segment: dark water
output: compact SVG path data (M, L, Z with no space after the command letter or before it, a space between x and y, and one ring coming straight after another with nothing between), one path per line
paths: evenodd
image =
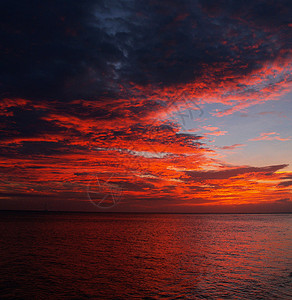
M29 213L25 214L1 213L0 218L0 252L1 258L0 281L0 299L292 299L292 240L292 215L199 215L135 214L46 214Z

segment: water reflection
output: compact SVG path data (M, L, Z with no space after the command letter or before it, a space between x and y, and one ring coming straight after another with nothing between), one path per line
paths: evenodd
M285 299L292 296L291 284L292 279L289 275L292 269L291 260L292 215L211 215L97 214L15 214L2 216L0 223L1 262L0 291L1 299L24 298L58 298L129 299L136 298L158 299L165 298L194 299L209 298L252 299L256 298L269 299L277 297Z

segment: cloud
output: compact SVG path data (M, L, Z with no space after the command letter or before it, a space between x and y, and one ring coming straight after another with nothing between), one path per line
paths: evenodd
M263 168L257 167L243 167L226 169L221 171L185 171L186 175L188 175L191 180L198 181L212 179L229 179L229 178L250 173L264 173L266 174L273 173L288 166L287 164L282 164L284 165L277 165L262 167Z
M252 141L256 141L267 140L271 141L273 140L284 141L288 141L292 139L290 137L286 138L284 138L280 137L280 134L275 132L268 132L266 133L261 133L260 136L249 140Z
M256 198L273 200L287 197L288 183L278 186L274 181L281 177L274 172L286 166L220 168L226 162L218 161L216 152L210 149L201 135L181 132L183 126L168 117L181 108L196 111L201 118L202 110L196 103L222 103L225 109L212 112L217 116L224 116L258 103L277 98L291 87L291 3L287 1L182 1L178 3L171 1L96 1L32 1L28 3L16 0L3 3L0 14L1 29L0 108L1 128L0 150L1 191L5 197L20 198L33 191L40 197L52 195L59 199L83 201L85 188L96 173L103 178L114 173L113 182L125 185L128 199L157 199L170 200L174 207L188 203L193 205L230 202L241 203L243 198L252 203ZM228 132L209 125L202 127L209 135L221 136ZM263 133L257 140L289 140L276 133ZM230 151L243 144L235 144L221 148ZM202 186L195 182L210 181ZM261 182L265 178L273 183ZM215 171L203 171L212 167ZM216 181L222 179L221 185Z
M280 178L283 179L292 179L292 174L289 174L288 172L288 174Z
M175 86L204 80L205 82L226 83L261 69L268 63L285 56L290 48L291 28L288 21L291 14L291 5L288 1L263 3L248 1L243 5L233 1L216 4L212 1L182 1L179 5L173 2L163 1L148 4L137 1L127 1L122 5L116 1L99 2L88 0L82 2L74 0L69 4L65 1L43 1L41 6L36 2L32 2L28 5L18 1L6 2L1 11L1 22L3 26L2 40L6 42L2 52L3 60L1 79L2 83L2 92L8 97L19 97L31 99L57 99L61 101L84 98L99 100L114 99L119 93L119 86L129 86L130 81L135 85L145 87L149 85L164 87ZM218 8L217 13L213 14L214 6ZM242 85L241 90L251 88ZM205 73L206 69L215 71ZM271 18L273 22L264 21Z
M0 198L8 199L15 198L40 198L44 196L44 194L40 193L36 193L32 191L30 191L30 193L25 192L23 193L4 192L0 192ZM53 196L47 195L45 196L47 197L51 197Z
M289 198L285 198L277 200L274 202L282 203L286 203L291 202L291 199Z
M210 126L202 126L203 129L210 131L217 131L219 128L218 127Z
M282 182L278 185L280 186L289 187L287 186L292 186L292 181L286 181Z
M233 150L237 148L247 146L244 144L232 144L234 145L220 147L218 148L225 150Z
M228 131L223 131L217 130L219 131L214 131L206 133L204 134L208 135L221 136L226 134L227 132Z

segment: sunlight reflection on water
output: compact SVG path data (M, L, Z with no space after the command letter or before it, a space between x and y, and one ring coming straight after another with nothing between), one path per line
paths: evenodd
M0 299L65 299L159 299L163 298L170 299L287 299L292 298L292 277L289 276L292 271L292 215L234 215L142 214L82 214L2 213L0 224L0 250L1 258Z

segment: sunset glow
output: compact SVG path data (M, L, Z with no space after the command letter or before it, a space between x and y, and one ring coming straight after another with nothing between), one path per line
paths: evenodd
M73 1L69 7L61 3L39 6L33 3L24 21L22 7L14 8L13 17L3 15L5 42L1 48L3 59L0 111L1 116L0 209L64 210L99 211L98 200L89 198L87 194L103 185L103 192L121 193L121 200L108 211L166 212L292 212L292 136L291 41L292 31L290 10L285 8L284 2L262 2L260 9L252 0L244 4L217 6L217 1L197 1L178 4L165 1L127 2L124 6L116 2L107 1L99 5L91 1Z

